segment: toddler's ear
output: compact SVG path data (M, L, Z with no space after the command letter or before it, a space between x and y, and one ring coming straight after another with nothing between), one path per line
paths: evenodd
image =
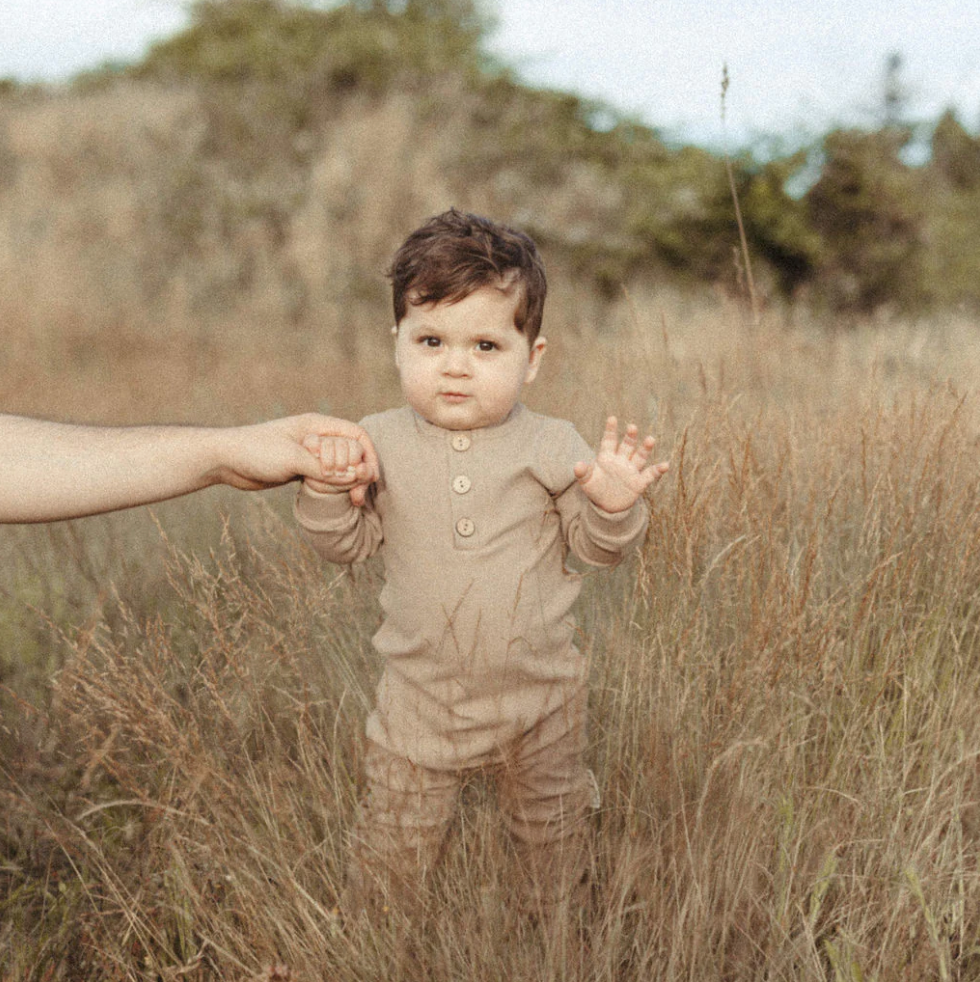
M547 346L547 340L543 337L538 337L535 342L530 351L528 368L525 377L525 384L532 382L536 376L538 372L542 358Z

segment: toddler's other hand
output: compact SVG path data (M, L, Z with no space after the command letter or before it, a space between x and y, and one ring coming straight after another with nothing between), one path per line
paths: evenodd
M352 503L359 507L364 504L368 487L378 476L373 467L367 462L365 450L359 441L340 437L310 435L304 439L303 446L321 461L322 479L305 478L305 483L313 490L321 493L350 492Z
M627 427L624 437L618 445L618 423L616 417L608 417L596 458L591 462L579 462L574 467L575 476L587 497L598 507L610 513L624 511L630 508L644 491L667 472L669 464L665 462L647 465L647 460L655 445L654 437L648 436L638 445L638 428L632 424Z

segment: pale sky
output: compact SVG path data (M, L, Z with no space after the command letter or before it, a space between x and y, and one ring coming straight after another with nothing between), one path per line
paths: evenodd
M497 0L498 29L492 47L536 84L599 97L682 139L721 143L720 85L722 66L727 63L731 81L727 99L727 132L735 144L755 135L816 136L836 124L866 121L880 102L885 61L891 52L901 52L913 113L931 119L951 105L974 133L980 126L980 4L975 0L792 0ZM187 22L183 0L0 0L0 76L54 81L109 59L138 59L151 39L169 36Z

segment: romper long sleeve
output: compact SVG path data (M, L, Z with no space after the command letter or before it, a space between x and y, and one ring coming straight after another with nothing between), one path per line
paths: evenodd
M430 424L407 407L368 417L361 421L379 452L382 473L363 509L352 506L347 494L320 495L302 488L294 512L318 552L329 561L345 564L362 561L379 550L385 565L385 585L380 598L385 619L373 642L385 661L376 708L368 719L367 736L387 749L424 766L453 768L480 762L575 696L585 682L586 663L573 644L574 622L570 611L580 589L581 576L565 564L568 550L588 565L614 566L644 533L648 515L642 498L630 511L610 515L591 504L574 479L574 464L594 454L570 423L541 416L519 405L500 426L452 432Z

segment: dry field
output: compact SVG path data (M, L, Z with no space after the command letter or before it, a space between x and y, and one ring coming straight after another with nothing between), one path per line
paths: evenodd
M0 531L0 980L339 980L793 980L799 982L970 980L980 978L980 695L980 518L978 512L980 325L958 316L912 324L889 318L844 329L796 311L770 311L756 328L737 304L719 297L684 298L650 288L607 303L558 272L545 321L551 348L527 401L533 408L570 418L592 439L610 411L653 428L673 469L652 496L649 539L627 567L588 577L579 608L582 644L592 657L592 761L604 799L594 821L594 904L575 915L582 932L543 934L508 906L511 853L494 817L491 788L468 788L441 876L410 926L403 910L375 930L351 929L338 909L346 832L357 800L361 726L378 668L371 650L379 570L323 568L290 524L288 490L258 495L213 491L155 508L54 526ZM110 305L94 268L69 284L66 246L26 239L30 263L12 245L28 226L9 217L35 172L2 191L0 402L5 410L90 421L245 421L315 407L354 417L398 401L382 292L316 307L300 329L252 284L253 305L199 327L184 309L145 310L116 283ZM26 123L9 137L25 152Z

